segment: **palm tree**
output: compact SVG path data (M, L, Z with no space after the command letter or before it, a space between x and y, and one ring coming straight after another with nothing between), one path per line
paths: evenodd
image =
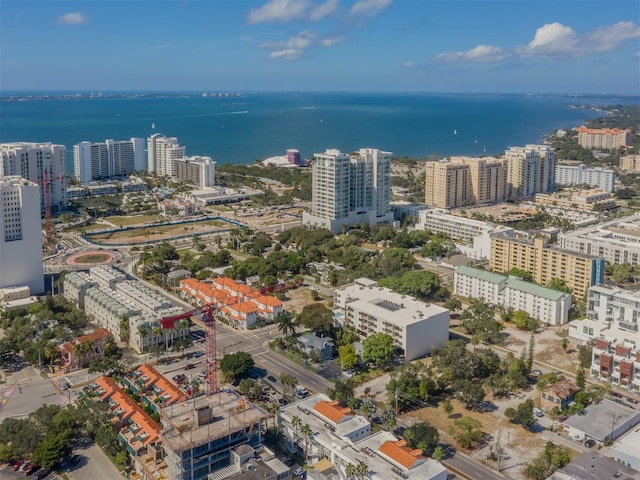
M144 341L148 334L148 325L147 325L143 323L138 325L137 330L139 334L140 338L140 341L141 349L144 350Z
M372 410L370 405L369 402L363 402L360 409L361 414L364 415L367 420L368 420Z
M355 465L349 462L346 466L345 471L346 477L347 475L347 480L351 480L355 477L357 473L357 469Z
M291 374L284 373L280 375L280 380L284 387L284 391L286 397L288 394L291 388L295 386L298 382L296 377L295 376Z
M294 427L296 435L296 439L297 438L299 429L302 424L300 417L299 417L296 415L292 417L291 422L291 426Z
M112 335L110 335L105 338L104 345L104 352L107 357L111 356L117 353L118 348L115 339Z
M287 334L291 335L295 335L295 326L291 312L284 312L277 317L276 321L278 329L282 332L283 337L289 336Z
M305 448L304 449L304 455L305 463L307 463L308 443L309 438L312 434L312 431L310 425L306 423L301 427L300 432L304 439Z
M52 342L46 342L43 347L43 355L48 362L50 364L54 363L55 360L57 356L57 352L56 345Z
M264 409L273 416L273 427L275 430L276 426L276 416L279 410L279 405L275 403L271 402L264 404Z
M361 480L363 480L367 477L369 472L369 468L366 462L362 460L358 460L358 464L356 466L356 473Z
M130 325L129 321L126 316L123 315L120 320L119 325L120 330L119 335L121 341L125 341L128 343L129 339L130 329Z

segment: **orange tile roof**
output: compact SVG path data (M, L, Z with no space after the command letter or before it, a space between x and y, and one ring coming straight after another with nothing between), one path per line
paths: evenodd
M334 400L330 402L324 401L319 401L313 408L314 410L327 419L336 424L340 422L352 413L350 408L344 408L339 406L339 402Z
M394 462L408 469L413 468L416 464L423 463L427 458L423 456L421 450L413 450L405 445L407 444L403 439L395 442L390 440L385 442L379 447L379 451Z
M562 400L567 400L581 389L569 379L563 379L546 388L544 391L547 395L552 395Z
M230 308L238 312L247 314L257 312L258 308L254 302L250 301L242 302L230 305Z
M95 341L100 340L107 337L111 334L107 329L101 327L94 329L93 333L75 338L77 343L83 343L89 341Z
M255 301L262 304L269 306L274 307L282 306L283 302L279 299L275 297L271 296L263 296L256 297Z
M74 349L74 347L72 343L68 341L64 343L55 347L60 352L65 353L69 353L67 354L73 353Z
M147 383L151 385L156 386L162 389L163 394L167 394L171 395L164 403L164 405L168 405L186 400L187 398L186 394L179 389L153 367L143 363L138 369L143 372L143 374L148 376L150 379Z

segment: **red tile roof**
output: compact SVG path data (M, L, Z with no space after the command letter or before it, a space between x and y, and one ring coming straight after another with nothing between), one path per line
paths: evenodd
M97 328L91 333L87 335L75 338L77 343L83 343L89 341L97 341L107 337L112 334L106 329L101 327Z
M346 408L340 407L338 402L334 400L330 402L324 401L319 401L313 408L314 410L327 419L336 424L340 423L342 421L352 413L350 408Z
M569 379L563 379L547 387L544 391L547 395L551 395L564 401L572 397L576 393L581 389L576 385Z
M407 469L410 469L424 462L427 458L423 456L421 450L413 450L405 445L407 444L403 439L395 442L391 441L386 441L379 447L379 451L393 461Z

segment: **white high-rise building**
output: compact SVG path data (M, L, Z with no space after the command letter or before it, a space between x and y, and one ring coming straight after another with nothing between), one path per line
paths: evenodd
M537 193L554 192L555 168L555 150L551 147L544 145L527 145L523 147L511 147L504 153L507 161L506 196L510 199L524 199L533 197Z
M175 177L179 180L196 185L199 189L203 189L215 186L215 163L211 157L205 156L193 156L180 158L176 160L176 173Z
M0 164L0 176L19 176L38 184L40 188L40 196L41 214L45 214L45 176L44 172L46 169L48 176L48 183L51 211L56 213L66 209L66 187L65 172L66 150L65 146L47 143L15 142L0 144L0 148L2 152L2 158Z
M168 137L159 133L148 138L147 143L148 172L154 172L160 176L175 176L176 172L176 160L186 156L186 147L179 145L176 137Z
M40 187L35 183L18 176L6 176L0 178L0 288L24 286L28 286L32 295L44 292L44 285L41 220L40 215Z
M74 177L84 184L96 180L129 175L137 171L145 169L145 140L141 138L133 138L129 140L117 141L109 139L104 142L96 143L85 141L74 145Z
M555 171L555 183L559 185L578 185L587 184L593 187L597 187L606 192L613 192L616 176L614 170L608 169L603 169L602 167L588 168L586 165L582 164L578 166L566 165L557 165Z
M312 212L303 214L303 222L306 225L326 228L337 234L344 224L350 226L368 221L371 226L377 223L393 221L393 213L390 207L391 175L391 153L369 148L364 148L350 155L342 153L336 149L329 149L323 153L315 154L312 170Z

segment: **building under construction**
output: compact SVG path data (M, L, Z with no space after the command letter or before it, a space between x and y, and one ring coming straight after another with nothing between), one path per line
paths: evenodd
M199 480L206 479L210 473L217 472L232 465L232 450L241 445L248 444L255 448L262 445L268 414L257 406L248 402L242 397L231 391L222 390L210 395L201 395L187 401L161 409L161 422L163 426L161 437L166 454L167 472L170 478L176 480Z

